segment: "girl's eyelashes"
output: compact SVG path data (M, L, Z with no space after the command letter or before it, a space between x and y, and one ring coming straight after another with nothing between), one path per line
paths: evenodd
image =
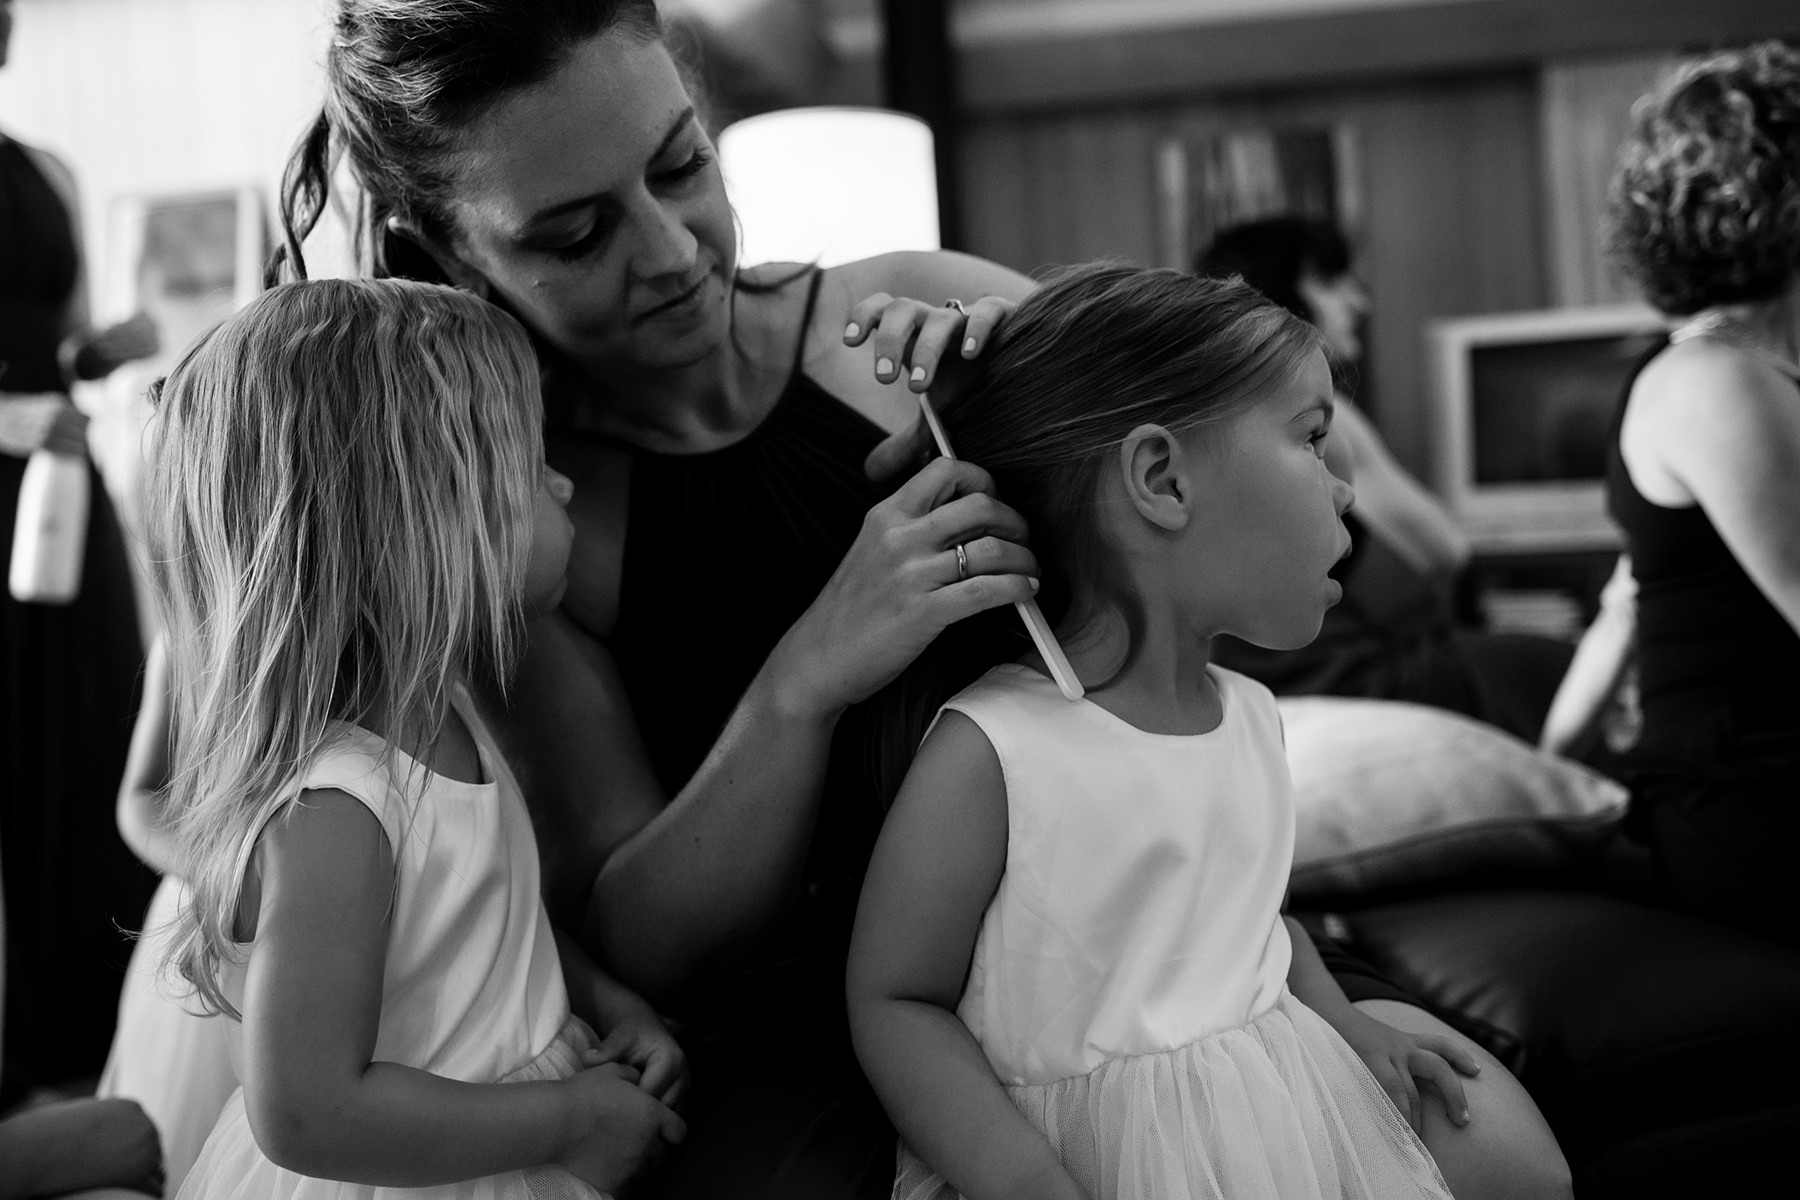
M1319 427L1308 437L1307 442L1317 456L1323 459L1325 455L1325 446L1330 432L1329 425Z
M578 237L562 244L546 247L546 252L559 261L572 262L581 259L600 246L611 232L614 221L603 219L597 221ZM699 149L678 165L652 176L652 184L660 188L676 188L697 176L714 160L710 149Z

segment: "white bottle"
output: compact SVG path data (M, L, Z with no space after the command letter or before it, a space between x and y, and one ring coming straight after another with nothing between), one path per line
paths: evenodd
M40 449L30 454L20 487L9 574L9 591L17 601L64 605L74 599L80 586L90 501L89 467L85 456Z

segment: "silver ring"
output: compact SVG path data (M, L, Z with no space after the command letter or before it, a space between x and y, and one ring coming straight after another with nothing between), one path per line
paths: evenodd
M953 309L965 317L969 314L960 300L951 297L944 302L944 306Z
M954 549L957 562L957 568L959 581L965 581L969 578L967 553L963 544L955 544Z

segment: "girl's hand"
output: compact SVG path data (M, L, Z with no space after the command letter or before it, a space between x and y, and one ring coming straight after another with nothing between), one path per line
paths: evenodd
M628 1010L615 1018L601 1043L582 1057L589 1067L615 1062L627 1065L639 1073L638 1086L668 1106L678 1105L690 1079L684 1051L654 1011L646 1005Z
M946 626L982 610L1031 598L1036 588L1037 560L1022 544L1027 532L1022 517L993 498L993 478L973 464L938 458L869 511L853 545L820 594L778 645L771 659L788 695L800 697L797 710L832 717L895 678Z
M1459 1075L1474 1077L1479 1071L1479 1064L1451 1038L1433 1034L1408 1034L1352 1009L1336 1026L1416 1132L1424 1133L1424 1102L1418 1085L1421 1081L1437 1091L1450 1121L1458 1127L1468 1124L1470 1117Z
M948 348L955 346L963 359L976 358L992 334L1017 306L1013 301L997 296L987 296L964 305L935 305L882 292L866 298L853 307L844 334L844 344L855 347L869 342L875 357L875 377L883 386L904 377L914 393L926 392L937 379L937 368ZM923 464L934 453L929 432L921 419L907 430L884 439L868 457L864 467L871 478L879 481Z
M564 1081L570 1093L570 1120L567 1147L557 1164L604 1193L617 1193L625 1189L637 1175L671 1145L686 1137L685 1121L640 1086L639 1072L616 1061L584 1070Z

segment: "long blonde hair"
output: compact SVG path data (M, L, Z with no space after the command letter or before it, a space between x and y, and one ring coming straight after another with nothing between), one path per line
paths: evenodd
M174 685L170 811L192 897L170 953L210 1008L233 1012L217 984L218 967L233 953L233 929L249 842L327 746L334 722L439 728L461 672L502 682L516 659L522 633L519 594L530 551L532 515L542 468L541 406L534 358L523 328L497 308L447 287L396 280L319 280L275 287L196 343L155 390L145 481L146 531Z

